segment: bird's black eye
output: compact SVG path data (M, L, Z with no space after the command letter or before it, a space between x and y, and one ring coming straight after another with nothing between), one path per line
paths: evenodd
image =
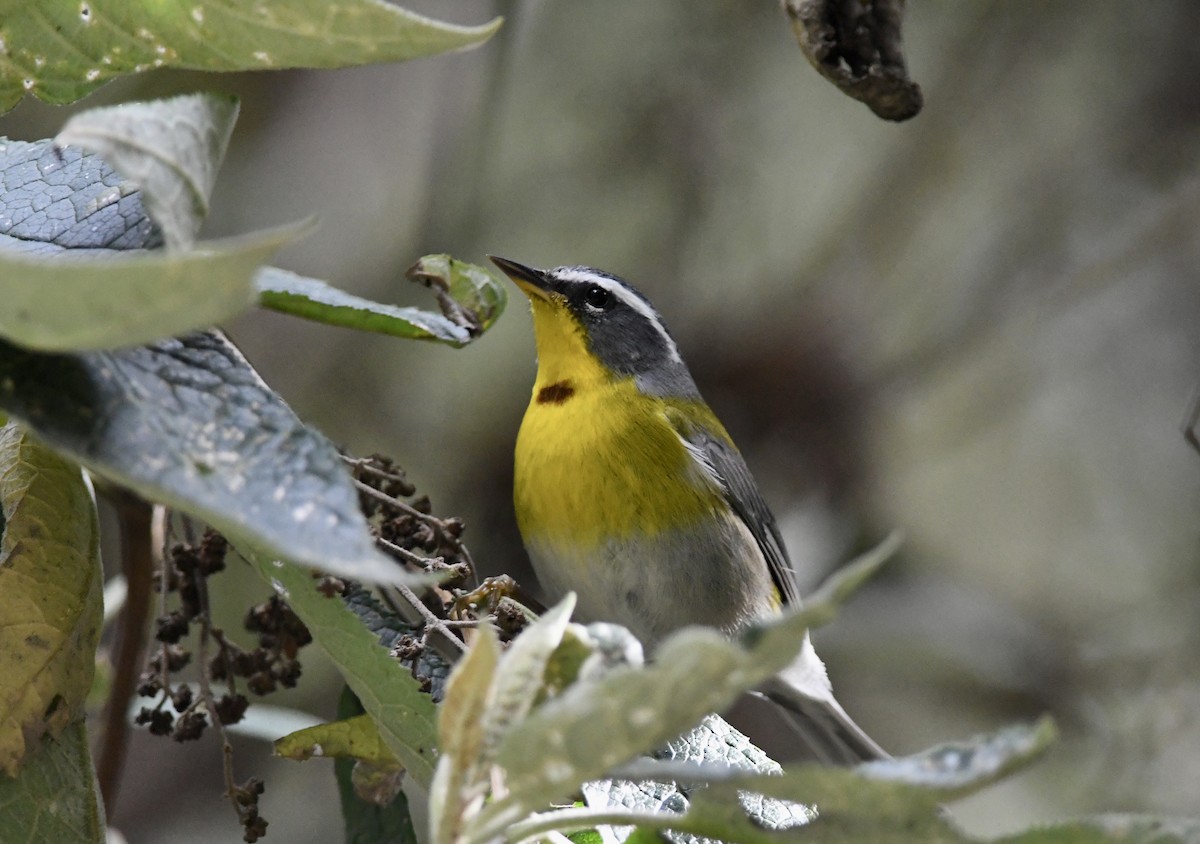
M584 303L595 310L606 310L613 305L615 300L613 294L607 289L598 285L591 285L584 293Z

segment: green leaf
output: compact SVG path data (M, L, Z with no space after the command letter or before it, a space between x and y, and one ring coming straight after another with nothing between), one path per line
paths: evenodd
M664 825L714 837L752 841L763 825L745 814L741 802L746 792L815 805L818 817L808 832L819 832L825 840L840 842L871 840L884 842L930 841L967 843L970 839L956 829L939 807L946 801L971 794L1038 758L1057 735L1052 722L1047 718L1030 727L1011 727L994 734L940 746L913 756L864 764L853 768L832 768L811 764L785 769L780 776L734 777L725 782L708 781L707 787L696 791L683 821L664 819ZM805 840L802 830L795 840Z
M92 680L102 613L101 600L102 581L95 505L78 465L67 462L11 422L0 429L0 588L0 771L14 776L35 741L43 734L58 735L66 725L82 715Z
M315 756L354 760L355 764L349 775L351 787L359 798L373 805L381 807L389 805L398 796L405 771L380 735L371 716L362 714L345 719L318 725L298 731L275 741L274 746L276 754L299 761L304 761Z
M510 730L499 750L499 762L508 772L507 785L513 800L552 802L568 797L585 781L602 776L613 767L654 748L698 722L706 713L726 707L745 687L731 689L727 681L745 661L745 653L715 630L689 627L667 639L656 662L641 669L618 669L594 683L577 682L557 698L552 699ZM530 747L542 748L538 765L525 764Z
M105 816L89 753L87 733L82 719L70 722L56 739L46 734L41 738L18 777L14 779L0 776L0 826L5 844L41 844L45 842L76 842L80 844L103 844L106 839Z
M542 678L542 687L539 702L558 695L578 679L585 664L599 649L590 629L578 624L569 624L563 634L560 642L548 660ZM644 657L641 653L641 643L623 628L608 628L609 631L623 631L623 636L628 636L625 641L635 646L638 652L636 663L640 665L644 662Z
M966 797L1024 767L1042 755L1058 736L1052 719L1045 717L1031 725L1017 725L962 741L948 742L909 756L864 763L851 768L826 766L812 763L793 766L771 774L747 773L744 769L698 766L690 763L639 761L622 770L622 775L659 780L683 780L696 785L705 785L704 793L720 800L746 790L784 800L816 803L821 817L861 814L869 804L871 815L903 817L910 813L933 809L947 801Z
M272 267L261 269L256 280L262 306L323 323L406 338L438 341L457 347L464 346L492 325L503 309L506 295L502 287L482 268L442 256L423 257L416 267L432 267L429 272L442 272L446 275L428 275L423 269L415 278L434 289L444 313L439 314L413 307L400 307L376 302L348 294L324 282Z
M367 629L376 635L383 646L396 654L397 662L409 672L420 679L423 686L428 682L428 694L435 703L443 699L446 683L452 666L436 646L419 648L414 655L410 646L413 639L421 639L424 630L423 626L407 621L391 608L383 605L375 592L351 580L342 594L343 602L360 620Z
M406 796L403 792L398 793L388 805L382 806L361 798L355 774L362 765L350 759L338 758L334 763L345 829L345 844L418 844ZM338 716L344 719L363 713L362 706L350 689L346 686L339 701Z
M199 0L184 5L147 0L19 0L0 0L0 36L6 47L0 55L0 112L8 110L28 92L57 105L76 101L115 76L164 66L214 71L244 71L295 67L334 68L405 60L473 47L487 40L500 27L500 18L481 26L459 26L433 20L378 0L260 0L251 6L236 0Z
M467 330L473 338L489 328L503 311L507 301L506 288L484 268L454 259L446 253L424 256L407 271L407 276L433 290L446 318Z
M259 572L289 604L308 628L317 644L328 654L375 723L381 737L415 781L427 789L432 780L437 754L436 710L430 697L422 692L412 673L399 664L380 643L378 637L366 628L356 614L338 597L329 598L317 590L311 573L294 565L252 552L248 557Z
M231 343L218 333L201 333L113 352L54 354L30 352L0 341L0 406L35 431L43 441L96 473L153 501L171 505L218 528L244 553L258 552L354 578L382 582L411 580L401 568L376 549L348 472L336 449L318 432L304 425L278 396L268 388Z
M295 732L274 741L274 751L277 755L298 761L303 761L314 757L351 758L394 767L400 767L396 757L381 738L373 720L369 715L364 714L346 719L321 724Z
M725 709L741 694L790 664L798 653L808 629L835 616L837 605L879 567L896 546L896 539L892 539L835 573L803 609L797 608L757 625L735 643L711 628L689 627L672 634L656 651L654 663L638 668L618 668L594 682L577 682L533 712L509 731L499 750L498 760L508 773L509 797L491 804L480 817L481 828L500 824L511 805L535 806L567 797L586 781L601 777L615 766L654 749L698 723L708 713ZM539 765L523 764L530 747L542 748Z
M185 249L193 243L208 210L210 196L239 111L236 97L206 93L180 96L148 102L137 102L82 111L69 119L55 139L60 146L77 145L98 154L115 169L140 187L145 208L163 232L168 249Z
M6 303L0 311L0 334L23 346L48 351L82 350L134 345L205 327L227 319L249 308L256 295L253 280L256 272L275 251L311 226L307 222L211 242L185 252L149 251L126 254L71 250L48 256L0 248L0 299Z

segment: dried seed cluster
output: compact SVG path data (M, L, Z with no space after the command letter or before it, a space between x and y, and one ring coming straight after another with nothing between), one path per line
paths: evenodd
M135 720L157 735L168 735L178 742L198 739L213 722L218 730L243 718L249 702L238 686L258 696L296 685L302 671L297 652L312 640L310 632L285 602L275 595L248 610L243 627L258 637L255 648L242 648L211 622L206 579L224 569L227 543L220 535L209 529L198 543L173 545L156 578L163 605L154 626L156 643L137 691L141 696L159 697L155 705L143 707ZM525 616L499 601L513 584L505 579L492 579L474 591L474 566L462 537L464 529L461 519L433 517L428 497L416 495L416 490L390 458L376 455L363 459L344 458L352 468L362 507L381 548L407 567L444 574L440 589L429 589L420 597L428 624L424 634L406 634L397 640L392 654L411 668L427 692L434 681L420 667L430 630L441 621L450 626L439 629L445 637L457 637L456 627L469 626L486 614L510 637L525 625ZM254 777L239 785L233 781L227 740L226 787L249 843L265 835L267 823L257 811L264 784ZM329 575L314 575L316 588L328 598L351 602L359 585ZM190 666L200 683L181 682L177 676ZM217 696L211 689L211 682L222 682L229 690ZM397 595L379 596L394 607Z
M246 690L262 696L279 688L295 686L302 672L297 652L312 640L309 631L285 602L275 595L249 610L243 623L247 630L257 635L257 647L244 650L211 622L208 598L208 578L224 569L228 543L216 531L207 530L198 544L174 544L156 578L164 609L155 621L155 638L159 646L153 649L138 687L139 695L159 698L154 706L143 707L135 719L153 734L168 736L179 742L199 739L212 720L222 727L242 720L249 704L246 696L238 691L237 680L244 680ZM266 833L267 822L258 812L258 801L265 784L253 778L241 784L234 783L230 774L226 788L237 812L247 842L255 842ZM174 678L192 663L195 652L199 666L199 693L188 683ZM229 690L217 696L210 688L213 681L223 681ZM167 609L167 595L177 595L177 606ZM194 646L187 641L194 628L198 629ZM215 653L209 654L209 645L215 645Z
M179 607L164 612L155 619L155 639L160 645L151 651L147 669L140 678L137 694L147 697L160 696L156 707L142 707L135 720L137 724L147 725L151 734L169 736L180 742L199 739L208 723L203 701L185 681L173 686L171 676L180 672L192 662L192 651L182 643L205 611L206 579L224 569L228 546L226 540L214 531L207 531L198 545L175 544L171 549L163 569L156 573L156 586L161 594L176 593ZM226 693L219 702L224 710L232 708Z
M464 530L463 522L458 517L440 518L433 516L429 498L424 495L417 496L415 488L390 458L380 455L373 456L353 462L355 480L359 483L360 506L380 539L383 548L403 563L419 565L429 571L446 573L448 577L441 585L447 590L469 585L473 579L473 567L469 554L461 540Z

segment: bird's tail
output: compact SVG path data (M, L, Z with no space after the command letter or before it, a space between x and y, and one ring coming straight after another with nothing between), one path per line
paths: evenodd
M762 694L780 707L786 719L818 761L829 765L854 765L863 762L889 758L888 754L853 721L834 698L823 700L805 696L779 678L775 678L765 683L761 690Z
M760 693L778 705L793 728L820 762L833 765L853 765L863 762L889 758L888 754L853 721L834 697L822 663L806 640L800 656L792 665L759 687Z

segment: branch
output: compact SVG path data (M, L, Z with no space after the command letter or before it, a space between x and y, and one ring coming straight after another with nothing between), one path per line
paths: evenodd
M128 727L128 711L137 686L151 605L153 558L151 535L152 506L129 491L109 487L107 495L115 507L119 524L122 568L128 587L126 600L121 612L117 627L112 685L103 716L103 737L98 755L97 774L104 803L110 816L114 810L127 747Z

